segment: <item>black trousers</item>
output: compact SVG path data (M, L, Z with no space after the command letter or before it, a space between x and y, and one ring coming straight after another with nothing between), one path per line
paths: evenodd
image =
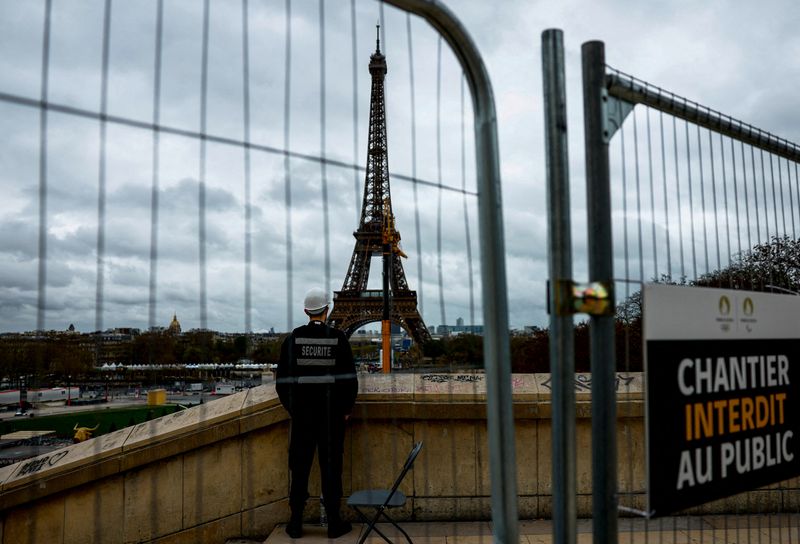
M291 474L291 481L289 501L293 511L302 509L308 496L308 482L315 451L318 455L324 504L329 517L337 517L343 492L342 483L342 476L345 420L343 415L322 416L318 414L297 414L292 416L290 434L289 457L289 467Z

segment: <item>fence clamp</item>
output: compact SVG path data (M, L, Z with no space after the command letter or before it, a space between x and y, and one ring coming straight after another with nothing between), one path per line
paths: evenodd
M613 135L620 130L625 119L634 108L634 104L625 100L609 95L607 88L602 89L603 120L603 140L605 144L609 144Z
M555 297L554 306L557 315L569 315L580 313L596 316L614 315L613 287L610 283L602 282L592 282L584 284L579 284L569 280L556 280L554 292Z

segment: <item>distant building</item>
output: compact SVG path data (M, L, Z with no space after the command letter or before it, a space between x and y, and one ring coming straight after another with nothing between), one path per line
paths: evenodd
M176 313L174 313L173 318L167 330L169 334L176 335L181 335L181 327L180 323L177 319Z
M92 334L82 335L82 345L94 353L96 366L130 360L132 346L134 339L142 332L137 328L133 328L125 327L123 328L115 328L104 331L98 331Z
M279 335L275 334L274 329L271 328L269 332L251 333L249 336L252 347L256 347L264 343L269 342L274 342L280 339Z
M436 334L444 336L451 334L470 334L483 335L483 325L463 325L463 319L459 318L456 323L461 322L461 324L453 325L438 325L436 328Z

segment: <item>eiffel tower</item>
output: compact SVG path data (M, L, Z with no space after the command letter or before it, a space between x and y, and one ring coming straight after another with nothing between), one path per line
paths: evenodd
M417 293L409 289L400 257L406 257L399 246L400 234L395 228L391 206L387 146L384 80L387 70L386 58L380 51L380 38L378 34L376 51L370 57L369 69L372 79L368 147L365 185L360 223L358 229L353 233L356 240L352 257L341 291L334 292L334 306L328 321L331 325L343 331L348 337L359 328L366 324L383 320L384 290L367 289L372 255L384 255L384 289L388 289L390 297L389 319L403 327L419 345L430 339L430 334L417 308Z

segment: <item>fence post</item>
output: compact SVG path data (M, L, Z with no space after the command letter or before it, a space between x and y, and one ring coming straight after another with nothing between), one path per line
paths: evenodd
M487 387L487 418L493 530L494 541L499 543L518 544L519 538L515 446L515 425L513 413L507 292L500 175L500 164L497 136L497 120L491 81L478 49L463 24L443 2L426 0L385 0L390 4L419 15L435 28L450 46L461 64L472 95L475 114L476 173L479 198L479 227L481 254L481 270L484 323L484 359Z
M573 544L576 540L576 489L574 339L572 311L563 304L568 302L572 281L569 180L563 30L549 29L542 33L542 60L545 112L545 127L549 245L549 274L550 348L552 425L553 539L555 544Z
M614 319L613 270L609 158L608 154L607 97L605 86L605 58L603 41L590 41L582 45L586 177L589 266L590 281L606 284L611 298L610 315L592 315L590 321L590 355L592 376L592 511L594 526L593 544L617 543L617 477Z

